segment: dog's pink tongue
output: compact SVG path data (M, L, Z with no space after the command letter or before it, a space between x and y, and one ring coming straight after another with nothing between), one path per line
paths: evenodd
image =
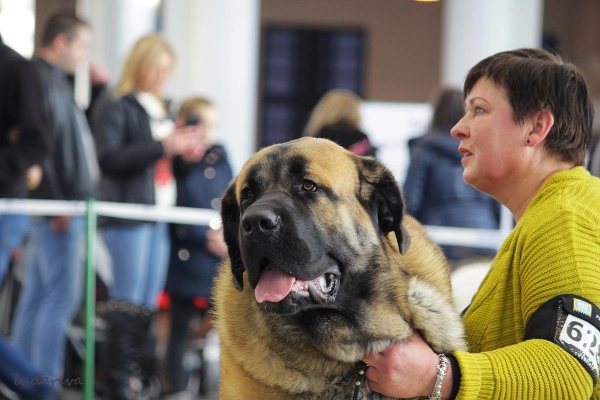
M296 279L292 276L285 273L278 268L270 267L262 272L259 278L259 280L255 289L255 298L258 303L261 303L265 301L274 302L279 302L287 296L291 289Z

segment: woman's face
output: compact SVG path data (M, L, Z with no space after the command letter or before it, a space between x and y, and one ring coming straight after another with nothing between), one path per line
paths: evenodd
M460 140L459 151L463 154L462 163L464 168L463 177L465 182L486 193L492 194L502 189L503 185L511 183L511 178L519 175L519 171L523 169L527 156L525 143L527 139L527 133L531 131L531 127L528 121L520 125L513 121L513 111L503 88L496 85L486 78L481 78L474 86L465 101L465 115L454 127L451 132L454 138Z
M169 77L173 66L173 59L169 54L165 53L158 57L158 59L155 65L142 65L139 70L136 90L143 92L148 92L158 94L161 92Z

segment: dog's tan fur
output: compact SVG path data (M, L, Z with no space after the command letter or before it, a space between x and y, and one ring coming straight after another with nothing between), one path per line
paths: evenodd
M235 222L244 215L230 215L241 210L240 200L250 174L271 191L290 193L285 179L274 176L279 169L270 167L276 153L279 161L299 157L306 161L305 177L319 186L332 188L338 200L334 201L325 196L317 197L310 207L310 213L316 232L327 231L326 237L338 238L356 253L356 259L346 266L346 277L372 269L368 276L371 281L358 284L369 285L369 296L352 310L352 321L333 315L327 321L325 333L316 341L288 316L265 311L264 306L257 303L247 273L243 273L243 289L238 291L232 282L232 266L229 259L221 265L214 289L218 330L221 342L221 398L227 400L348 399L352 397L357 362L369 352L380 352L393 343L403 341L415 330L419 330L435 351L442 352L465 348L462 325L453 304L448 268L442 252L415 220L398 212L398 224L392 232L380 232L367 206L384 184L389 191L391 173L378 162L356 156L331 142L322 139L306 138L288 144L269 147L259 152L248 161L224 197L222 209L224 224L234 224L233 230L240 228ZM238 244L225 225L226 237L231 252ZM384 398L365 389L360 393L363 400ZM398 250L409 242L405 255ZM399 246L396 235L402 236ZM370 263L377 259L376 268Z

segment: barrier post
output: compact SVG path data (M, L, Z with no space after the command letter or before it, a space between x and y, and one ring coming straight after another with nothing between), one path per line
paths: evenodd
M84 378L83 382L84 388L84 400L94 400L95 369L95 313L96 291L95 249L97 217L95 199L88 199L87 204L86 263L85 276L85 349Z

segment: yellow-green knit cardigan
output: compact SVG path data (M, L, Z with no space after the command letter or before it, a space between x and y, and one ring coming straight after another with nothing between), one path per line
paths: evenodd
M572 294L585 297L600 307L600 179L593 177L581 166L555 174L549 179L528 207L525 213L503 244L490 269L463 318L471 352L454 352L462 374L457 400L494 399L570 399L600 399L600 384L593 388L590 375L575 358L557 345L541 339L523 341L526 325L533 313L547 300L562 294Z

